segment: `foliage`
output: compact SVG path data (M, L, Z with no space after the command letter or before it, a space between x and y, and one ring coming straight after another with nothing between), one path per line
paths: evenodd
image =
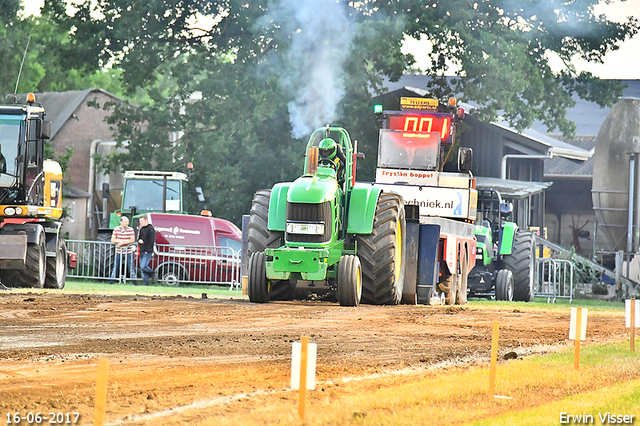
M45 17L30 16L25 18L20 15L20 0L2 0L0 4L0 60L4 68L0 80L0 91L3 95L16 93L76 90L98 87L118 95L122 95L120 79L121 71L116 69L106 69L94 70L87 67L88 62L83 60L71 61L64 53L69 43L67 31L52 20ZM20 75L19 83L16 87Z
M110 66L116 69L109 78L121 78L123 92L141 108L103 104L114 111L111 120L119 143L128 145L129 155L116 154L100 161L104 168L155 168L184 171L187 161L195 164L189 185L202 187L207 197L206 207L191 201L191 210L207 207L215 214L239 222L240 215L247 212L253 192L281 180L292 180L302 169L304 139L314 127L330 122L348 129L368 159L359 166L359 179L372 179L376 155L376 125L371 109L372 97L381 93L385 78L395 81L414 64L414 57L400 53L405 36L428 39L434 47L423 55L430 57L432 66L424 72L434 78L426 89L441 100L453 93L478 104L477 118L493 121L499 112L516 128L525 129L536 119L571 136L576 127L565 118L565 110L574 104L573 94L608 106L622 93L618 83L601 81L586 73L577 73L570 63L575 56L598 62L621 41L635 34L640 26L634 17L618 25L592 13L597 0L567 1L487 0L471 3L460 0L424 2L420 0L309 1L165 0L81 2L69 10L66 0L47 0L39 33L48 35L47 49L38 54L51 60L39 75L32 60L27 75L48 87L70 87L61 73L92 75ZM552 72L548 61L549 55L558 55L566 65L561 72ZM1 30L18 32L19 26L36 25L33 19L4 25ZM456 65L457 78L443 78ZM18 49L2 46L0 54ZM15 10L17 0L7 2Z
M579 259L576 253L576 248L572 246L568 255L568 260L573 264L574 276L574 284L579 283L586 284L584 283L598 284L602 282L601 273L588 264L586 259Z

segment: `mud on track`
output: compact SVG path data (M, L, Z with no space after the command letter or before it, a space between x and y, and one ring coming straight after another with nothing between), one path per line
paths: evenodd
M16 412L80 412L80 424L93 424L95 385L98 358L107 358L110 364L106 424L184 424L187 418L205 416L208 409L224 417L225 410L252 412L252 405L269 403L270 398L290 399L295 410L295 393L286 389L289 383L291 342L306 334L318 344L317 379L323 392L332 383L346 377L365 378L359 386L366 392L367 377L380 373L487 362L490 350L492 321L500 321L500 355L513 351L522 356L568 346L569 309L552 311L531 308L521 303L505 308L469 305L462 307L401 306L344 308L329 302L275 302L263 305L252 304L245 300L166 297L90 295L16 292L0 293L0 319L2 326L0 345L0 415ZM624 313L594 312L589 311L589 344L625 340Z

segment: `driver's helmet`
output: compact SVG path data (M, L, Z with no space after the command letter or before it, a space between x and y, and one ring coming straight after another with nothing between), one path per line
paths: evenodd
M500 212L503 217L508 217L513 211L513 204L510 202L503 202L500 206Z
M320 142L318 146L319 150L319 153L322 158L327 158L332 160L336 157L337 153L337 144L333 139L329 138L325 138Z

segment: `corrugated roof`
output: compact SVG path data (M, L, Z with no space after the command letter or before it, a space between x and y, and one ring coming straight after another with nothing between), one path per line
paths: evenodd
M513 199L522 198L539 193L543 191L553 184L550 182L536 182L512 180L508 180L490 177L476 177L476 189L493 189L498 191L504 198Z
M572 160L586 161L592 157L594 151L585 150L572 144L563 141L539 132L533 129L526 129L520 133L516 130L508 125L505 121L497 121L490 124L499 127L514 133L519 134L548 148L548 153L553 157L559 157Z
M574 161L562 158L553 158L544 161L544 175L550 177L557 176L561 176L579 178L591 178L593 174L593 157L585 161ZM582 136L570 141L572 145L590 151L594 150L596 140L596 136Z

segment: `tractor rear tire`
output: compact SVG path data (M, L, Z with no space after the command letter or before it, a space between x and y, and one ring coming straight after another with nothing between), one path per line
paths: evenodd
M504 267L512 271L514 280L514 300L528 302L534 300L534 293L536 265L535 238L533 232L517 231L514 238L512 254L504 257L503 260Z
M257 191L254 195L250 212L250 216L247 235L248 237L248 250L247 255L250 259L252 254L258 252L262 252L267 248L277 248L282 246L284 242L284 231L270 231L267 226L268 220L269 203L271 194L271 189L263 189ZM269 299L276 300L293 300L295 292L295 286L288 280L272 281L271 295Z
M254 252L249 259L248 270L247 290L250 301L256 303L265 303L269 302L271 293L270 282L266 279L265 257L264 252Z
M404 283L405 267L405 216L404 203L399 195L386 193L381 193L378 199L375 213L372 233L367 235L356 235L357 253L362 266L362 302L371 304L384 305L396 305L401 301Z
M461 268L459 274L459 286L457 290L455 300L457 305L462 305L467 304L468 280L468 255L466 249L464 249L462 254L463 258Z
M358 306L360 302L362 294L362 276L360 260L357 256L351 255L343 255L338 262L337 289L337 299L341 306Z
M3 271L3 284L12 287L39 288L43 288L45 283L46 275L46 262L45 237L44 232L41 232L37 243L31 243L27 245L26 261L24 269L7 269Z
M111 241L111 234L107 233L100 233L97 238L97 242L94 246L94 276L97 278L109 278L113 269L115 257L115 245Z
M514 280L512 271L508 269L501 269L498 273L496 278L495 291L495 296L496 300L505 301L513 301L514 293Z
M67 252L66 245L62 237L58 235L56 247L56 255L53 257L48 257L46 260L46 278L44 288L57 289L63 289L65 285L67 274Z

